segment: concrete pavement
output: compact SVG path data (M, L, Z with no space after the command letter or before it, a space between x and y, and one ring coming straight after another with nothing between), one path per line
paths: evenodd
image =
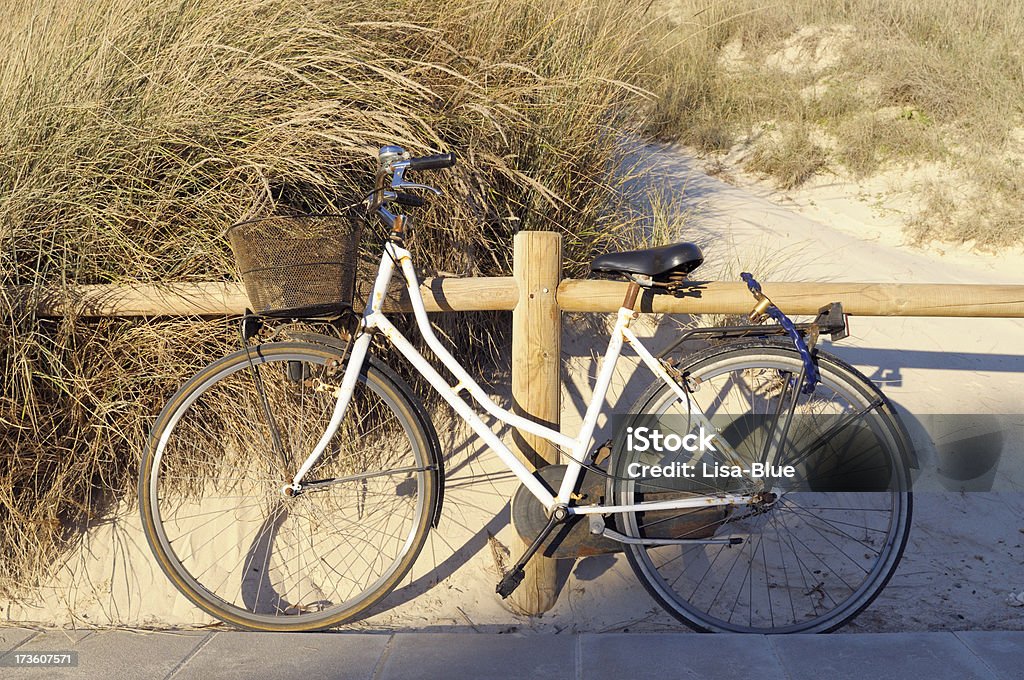
M924 677L930 680L1015 679L1024 676L1024 632L870 633L774 637L733 635L659 634L556 634L378 633L267 634L226 631L38 631L21 628L0 628L0 678L98 678L167 679L220 678L384 680L416 678L475 679L564 678L568 680L621 680L625 678L746 678L799 680L823 678L861 678L875 680ZM42 652L77 652L76 668L14 666Z

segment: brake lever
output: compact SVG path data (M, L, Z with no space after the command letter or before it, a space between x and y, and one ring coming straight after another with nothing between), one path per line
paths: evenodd
M394 170L394 174L391 183L391 188L396 191L405 190L424 190L432 192L435 196L443 196L443 191L431 186L405 181L404 174L407 166L397 163L392 166Z

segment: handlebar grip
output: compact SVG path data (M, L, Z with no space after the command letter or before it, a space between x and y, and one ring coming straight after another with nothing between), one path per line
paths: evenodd
M401 205L409 207L423 207L426 203L424 199L418 196L404 192L398 192L395 201Z
M409 159L408 164L409 170L428 170L449 168L455 165L456 161L456 157L454 153L445 153Z

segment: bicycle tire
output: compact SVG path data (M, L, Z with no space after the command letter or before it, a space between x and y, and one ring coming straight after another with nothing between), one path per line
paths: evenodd
M187 381L164 407L153 428L140 468L139 502L145 536L164 574L187 599L214 618L244 629L266 631L323 630L364 616L397 586L415 563L435 519L443 480L436 435L422 407L394 371L371 357L365 362L352 400L336 436L304 481L327 480L321 487L289 499L282 490L324 429L335 401L331 391L315 391L316 380L340 381L341 349L309 342L278 342L242 349L211 364ZM321 426L316 428L295 413L308 407ZM203 513L183 512L202 503ZM266 414L275 414L270 426Z
M883 394L859 370L820 350L814 354L822 379L814 396L801 395L794 387L802 362L791 345L772 341L752 341L711 347L690 357L680 369L683 376L700 384L692 396L703 411L728 424L722 432L742 457L762 454L779 404L760 417L741 420L725 412L727 399L720 390L728 381L733 387L759 373L790 386L777 396L780 403L795 391L809 409L792 420L814 437L812 450L799 462L805 473L804 488L785 491L785 482L775 481L778 499L766 507L733 508L721 518L709 511L675 511L674 522L687 512L695 513L683 538L739 538L739 546L700 544L668 546L626 545L629 564L646 589L670 615L701 632L766 633L817 633L834 631L858 615L881 593L898 566L908 539L912 515L908 439L905 428ZM697 489L691 481L630 480L628 466L644 456L629 450L621 434L614 446L612 496L620 505L642 501L646 493L703 494L753 488L753 478L712 480L701 479ZM669 386L659 382L638 400L623 428L636 425L677 398ZM652 536L654 523L666 523L665 513L624 513L614 518L627 536ZM822 445L826 422L836 427L849 421ZM747 409L755 412L758 395L751 387ZM755 581L764 584L764 590L754 602ZM850 584L859 569L865 572L861 582ZM813 410L829 403L838 411L834 416L825 408ZM746 571L732 575L736 565L745 563ZM837 397L850 402L840 413ZM717 564L728 549L737 553ZM727 595L722 605L715 604L724 591ZM830 552L844 557L826 561ZM851 556L853 545L864 551ZM804 433L797 429L792 440Z

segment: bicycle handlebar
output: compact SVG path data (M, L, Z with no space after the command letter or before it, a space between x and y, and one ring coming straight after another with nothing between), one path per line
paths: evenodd
M431 186L409 181L405 176L407 171L442 169L452 167L456 162L455 153L444 153L406 159L406 152L399 146L384 146L379 149L378 156L380 167L377 174L377 188L366 201L367 211L377 213L390 227L394 227L395 216L383 206L392 201L405 207L420 207L425 205L425 200L409 191L424 191L442 196L441 190ZM386 190L389 182L391 190Z
M450 153L437 154L416 158L412 158L407 161L409 170L428 170L449 168L456 164L456 157L454 153Z

